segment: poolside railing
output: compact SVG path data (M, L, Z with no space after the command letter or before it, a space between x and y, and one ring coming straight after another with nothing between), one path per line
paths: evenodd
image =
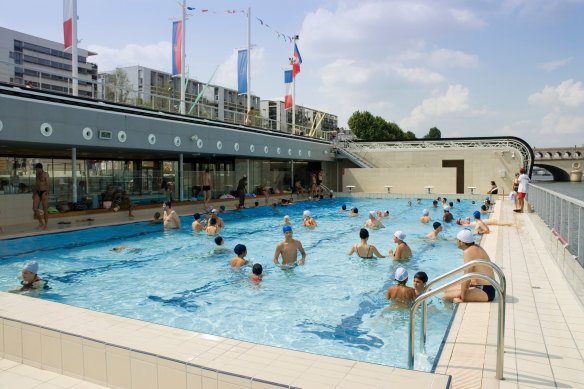
M529 205L534 212L536 212L545 223L555 234L566 248L568 252L577 258L580 265L584 268L584 202L541 187L530 183L527 199Z

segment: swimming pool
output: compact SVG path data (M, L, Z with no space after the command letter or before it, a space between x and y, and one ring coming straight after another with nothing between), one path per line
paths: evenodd
M445 226L444 239L434 241L423 238L432 228L418 221L423 208L428 208L433 219L441 219L442 209L430 209L431 200L407 207L407 199L364 199L360 198L298 203L275 211L265 207L223 214L227 227L221 234L230 248L239 243L246 244L249 258L262 264L267 274L258 286L249 281L249 268L234 272L228 265L233 253L213 254L214 238L191 232L192 217L182 217L183 227L180 231L162 231L162 227L139 223L34 237L0 241L0 290L9 290L17 285L16 277L25 261L36 260L40 263L40 275L50 281L51 289L40 293L40 298L136 319L263 344L399 367L407 367L408 310L391 309L384 297L398 264L406 267L410 274L409 286L416 271L423 270L432 278L459 265L463 261L453 239L461 227L454 225ZM393 216L382 220L386 229L371 231L369 241L384 254L395 246L391 235L398 229L405 231L414 256L411 260L399 264L387 258L377 260L345 255L352 245L359 242L358 232L365 221L368 210L387 210ZM430 370L452 315L452 306L445 306L437 296L430 301L426 354L417 357L416 367L420 370ZM294 223L294 237L301 241L307 253L306 265L287 270L276 267L272 261L275 245L283 239L280 223L286 213ZM310 209L319 226L313 230L300 227L303 209ZM454 218L469 215L476 206L465 200L453 209ZM352 218L338 211L342 203L360 208L361 216ZM138 249L115 252L108 250L119 245Z

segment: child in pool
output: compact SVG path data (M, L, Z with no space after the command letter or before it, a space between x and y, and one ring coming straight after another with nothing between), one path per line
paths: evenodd
M254 264L252 268L251 281L256 284L260 283L262 281L263 275L263 268L261 264L257 263L255 264Z

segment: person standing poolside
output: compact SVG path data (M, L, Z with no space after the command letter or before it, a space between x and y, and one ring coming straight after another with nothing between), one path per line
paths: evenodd
M318 174L317 179L317 189L319 194L322 195L323 191L322 185L324 180L324 171L321 169Z
M474 233L478 235L479 234L488 234L490 231L489 227L481 220L480 219L481 213L478 211L474 211L473 216L475 220L475 228Z
M280 254L282 257L282 265L291 265L297 262L298 250L301 254L301 259L296 263L299 265L304 265L305 261L306 254L304 250L300 241L293 239L293 235L292 226L287 225L283 227L283 232L285 237L284 240L277 245L276 248L273 260L276 265L280 265L279 260Z
M35 165L36 173L36 182L32 197L33 199L33 208L34 216L39 222L38 229L48 230L48 195L50 187L50 181L49 174L43 170L43 166L40 162ZM42 204L43 215L40 214L39 209L39 204Z
M242 179L239 180L237 188L238 198L239 196L239 201L238 208L241 208L240 209L244 207L246 191L247 181L247 176L245 173L242 178Z
M388 288L386 296L386 299L391 299L394 304L398 306L407 306L417 298L415 289L407 286L406 285L408 278L408 274L407 270L402 267L398 267L395 272L394 277L398 284Z
M426 209L424 209L423 211L423 215L424 216L420 217L420 221L425 224L429 222L434 220L429 217L429 211Z
M443 228L441 223L436 221L436 222L433 223L433 231L426 235L428 237L434 238L438 238L438 234L443 230Z
M208 204L212 197L211 178L209 171L209 168L206 168L205 171L201 177L201 181L202 189L204 200L204 208L206 209L208 208Z
M201 216L199 213L195 213L194 216L194 220L192 224L192 230L195 231L199 231L207 229L205 228L207 227L203 224L206 222L202 221L204 222L201 221Z
M393 249L389 249L389 256L395 260L401 260L410 258L412 255L411 249L409 247L404 241L406 234L401 231L396 231L393 238L395 243L399 244L398 245L394 255Z
M249 263L249 261L244 258L247 254L247 250L245 245L241 244L237 244L234 249L234 251L237 256L232 258L230 262L230 266L236 268L240 268Z
M523 212L524 204L525 197L528 191L528 185L530 180L529 176L524 172L526 172L525 168L520 168L520 172L521 174L518 179L519 183L518 188L518 196L517 194L518 202L518 208L513 210L519 213Z
M428 281L428 277L426 273L421 271L422 272L417 272L414 277L413 285L416 292L416 296L417 296L421 295L424 291L425 286Z
M381 228L385 228L383 224L377 219L376 218L376 212L374 211L370 211L369 214L368 220L366 221L365 226L368 227L375 229Z
M515 173L515 177L513 183L512 190L509 196L510 196L511 201L515 203L515 209L518 209L518 196L519 178L520 174L519 173Z
M265 199L265 204L267 205L269 201L270 191L271 188L269 184L267 184L263 187L263 191Z
M494 300L496 289L486 281L479 279L471 279L459 285L449 289L443 294L442 299L445 301L452 301L456 303L465 302L485 302ZM457 247L463 251L463 258L465 263L475 260L483 260L490 261L490 258L483 248L474 244L474 235L470 230L465 228L457 234ZM480 265L476 265L464 270L464 274L471 273L481 273L494 278L494 274L493 270L490 266Z
M357 244L352 247L350 251L347 255L351 255L352 253L356 252L359 257L364 258L373 258L373 254L379 258L385 258L385 256L381 255L375 246L367 244L369 236L369 232L365 229L363 227L360 231L359 235L361 239L361 243Z
M251 126L252 124L252 119L254 115L254 107L252 106L247 112L246 114L245 123L246 126Z
M304 220L303 222L303 226L308 227L315 227L318 225L317 224L314 218L311 217L311 215L310 211L306 210L303 213Z
M163 203L163 222L165 228L174 229L181 229L181 222L178 216L171 206L171 201L166 201L168 202Z

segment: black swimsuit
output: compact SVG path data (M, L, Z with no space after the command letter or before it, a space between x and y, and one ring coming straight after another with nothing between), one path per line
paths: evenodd
M41 197L42 199L43 194L47 192L46 190L41 190L43 191L36 191L36 192L40 199Z
M493 300L495 296L496 292L495 288L491 285L470 285L470 287L474 287L481 290L487 294L488 300L489 302Z
M367 256L363 256L359 253L357 249L355 250L360 257L363 258L374 258L372 257L374 256L370 255L371 249L371 245L367 245L370 247L368 247Z

